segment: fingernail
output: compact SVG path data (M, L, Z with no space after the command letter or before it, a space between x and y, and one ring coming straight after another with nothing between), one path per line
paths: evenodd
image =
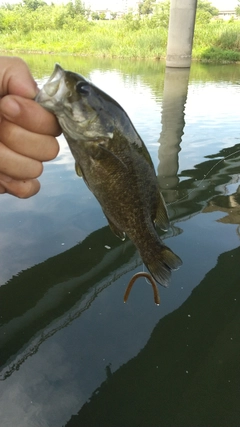
M1 106L1 110L2 114L5 118L13 118L19 115L21 110L19 105L14 99L8 98L2 98Z

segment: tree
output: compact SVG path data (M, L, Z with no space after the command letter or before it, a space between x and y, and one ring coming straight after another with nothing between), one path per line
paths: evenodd
M240 0L238 0L238 4L236 8L235 7L235 12L237 16L240 16Z
M111 12L111 19L114 19L112 20L116 19L117 15L117 12Z
M23 3L27 8L28 9L34 11L40 7L45 6L48 4L42 0L24 0Z
M99 20L99 14L98 13L93 11L91 14L92 21L93 20Z
M213 16L218 16L219 12L219 10L215 7L208 1L204 0L198 0L197 10L196 19L196 23L199 24L203 24L203 25L208 23L212 20Z
M3 3L5 4L1 4L0 7L2 9L10 10L14 10L15 5L10 3ZM1 23L1 19L0 21Z
M148 15L152 13L153 13L154 7L153 3L157 2L155 1L157 0L143 0L138 6L139 15Z
M197 5L197 9L202 11L207 12L211 15L214 16L218 16L219 12L219 10L208 1L206 0L198 0Z
M106 18L106 13L102 12L99 14L99 19L101 20L105 20Z
M66 4L68 14L73 18L77 15L80 15L85 16L85 14L86 10L84 5L81 0L73 0L75 1L71 1Z
M85 15L85 7L84 3L80 0L75 0L74 2L74 6L75 14L78 15Z
M153 19L154 18L155 18L156 24L156 26L160 26L166 28L168 28L169 23L170 9L170 0L164 0L166 1L162 1L156 4L154 11Z

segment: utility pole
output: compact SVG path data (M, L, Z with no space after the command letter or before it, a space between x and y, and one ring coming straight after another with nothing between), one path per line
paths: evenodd
M190 67L191 63L192 53L192 48L194 32L195 21L197 5L197 0L171 0L170 9L170 15L168 37L167 51L166 64L167 67Z

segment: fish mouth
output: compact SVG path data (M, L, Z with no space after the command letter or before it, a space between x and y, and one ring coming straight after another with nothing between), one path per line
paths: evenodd
M54 112L53 109L54 105L61 103L64 98L68 93L69 91L65 83L65 75L66 73L62 67L56 62L53 72L46 83L45 83L43 87L37 95L35 101L50 111Z
M44 89L46 93L49 97L51 97L55 96L58 91L60 84L61 80L64 78L65 72L62 68L58 63L56 63L54 69L53 73L52 73L47 82L44 86Z

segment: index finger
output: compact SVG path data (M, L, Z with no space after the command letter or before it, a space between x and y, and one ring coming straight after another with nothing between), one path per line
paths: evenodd
M59 125L55 116L46 110L36 102L30 99L24 98L14 95L7 95L0 100L0 112L3 117L12 122L16 124L29 131L40 134L56 136L60 135L61 129Z
M37 89L37 85L32 76L27 65L21 58L15 57L6 57L4 56L0 58L0 96L3 96L7 94L15 94L24 97L32 99L35 97L38 91Z

